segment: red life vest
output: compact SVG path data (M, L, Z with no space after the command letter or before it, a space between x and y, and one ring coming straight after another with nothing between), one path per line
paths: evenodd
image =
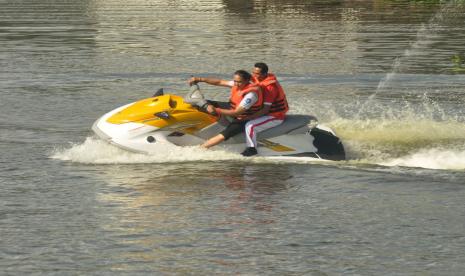
M261 87L263 91L263 93L267 93L269 91L268 86L275 86L278 92L278 94L270 108L269 115L279 118L283 118L289 109L287 100L283 89L279 83L275 75L270 73L269 72L264 80L260 81L253 76L253 82Z
M263 97L262 92L259 86L250 83L241 90L236 86L231 87L230 102L231 109L235 110L247 93L254 92L257 94L258 99L256 103L250 108L240 115L237 116L237 119L243 119L246 117L255 113L261 109L263 105Z

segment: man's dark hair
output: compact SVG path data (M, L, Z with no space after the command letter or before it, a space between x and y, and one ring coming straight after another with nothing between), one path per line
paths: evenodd
M267 65L265 63L261 62L257 63L255 63L254 67L259 68L260 68L260 72L263 76L264 75L268 74L268 70L269 70Z
M249 82L251 79L251 74L248 72L244 70L237 70L234 74L234 75L238 75L242 78L241 79L247 82Z

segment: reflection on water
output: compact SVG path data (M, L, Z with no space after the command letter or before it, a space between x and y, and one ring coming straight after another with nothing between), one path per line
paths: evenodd
M86 0L73 3L58 1L47 1L43 2L31 1L8 1L2 4L2 12L0 12L2 20L0 24L0 41L7 42L10 47L4 47L4 50L8 49L10 54L16 54L18 50L30 53L66 51L95 48L95 36L97 32L96 25L97 23L93 9L92 1ZM23 43L27 40L27 45Z
M282 214L288 188L293 185L292 176L288 166L284 166L271 170L267 166L245 165L231 163L226 170L220 165L214 165L209 168L192 164L159 166L149 165L128 167L112 166L102 170L102 179L109 185L96 196L104 209L108 209L107 218L101 221L101 227L108 242L113 241L130 250L125 250L116 258L127 260L123 262L143 262L158 269L181 273L184 266L169 267L170 261L179 254L185 255L185 265L195 261L186 256L201 256L207 260L206 267L213 265L231 265L244 257L234 258L230 255L243 243L257 242L263 238L260 234L272 228ZM126 269L124 264L116 263L110 267L115 270ZM218 169L224 171L218 175ZM229 244L233 241L236 245Z
M421 21L426 20L430 17L431 13L441 5L440 1L429 1L428 3L407 1L387 1L383 0L367 1L355 1L334 0L330 1L324 0L303 1L289 0L263 0L247 1L243 0L237 1L233 1L223 0L224 8L227 13L239 15L245 17L249 15L281 14L286 15L307 17L318 20L330 20L337 21L341 20L348 9L359 12L360 16L359 20L387 20L398 23L392 15L400 13L399 20L411 23L412 19Z
M144 56L151 59L151 65L137 61L140 68L158 72L160 67L165 72L211 72L230 73L232 69L246 66L243 61L251 59L266 60L277 72L301 74L335 72L345 73L366 72L383 72L392 68L393 60L404 53L417 40L428 45L404 61L402 72L409 73L431 72L438 73L453 73L453 56L462 54L464 4L454 1L444 4L440 2L382 1L221 1L197 1L193 3L180 3L160 1L134 1L129 5L122 5L120 1L81 1L74 3L55 1L40 2L24 1L6 1L1 12L0 41L8 44L7 53L29 55L33 53L56 52L70 54L74 51L99 51L98 63L109 63L107 54ZM417 31L433 17L437 18L434 22L437 32L424 34L429 38L417 38ZM231 66L225 66L217 61L225 53L232 57ZM184 64L176 61L175 56L185 59Z

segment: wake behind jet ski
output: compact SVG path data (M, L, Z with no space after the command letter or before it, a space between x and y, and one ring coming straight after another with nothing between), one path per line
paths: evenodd
M202 111L200 107L206 102L198 85L193 85L187 96L183 97L172 94L164 94L161 89L152 97L122 106L107 113L98 119L91 128L99 137L108 142L126 150L150 154L156 152L158 144L168 143L178 146L189 146L200 145L207 139L221 132L229 122L227 117L217 117ZM258 134L257 140L259 144L258 156L299 156L312 157L317 159L338 160L345 160L345 154L343 146L339 139L331 129L319 124L316 118L310 115L287 115L285 121L279 126L264 131ZM232 152L240 153L245 145L244 133L241 133L222 143L220 147Z

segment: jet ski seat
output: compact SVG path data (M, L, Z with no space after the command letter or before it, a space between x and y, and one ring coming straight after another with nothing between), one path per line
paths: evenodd
M289 133L295 131L299 131L302 127L302 133L305 133L308 129L306 126L312 121L317 121L316 117L309 115L287 115L283 123L277 126L258 133L257 140L270 138L275 137ZM240 133L230 138L232 143L245 143L245 138L244 133Z
M287 115L285 121L277 127L271 128L259 133L257 139L265 139L274 137L278 136L295 131L299 131L302 127L302 133L306 132L308 129L306 126L312 121L317 121L316 117L309 115ZM226 118L222 118L220 121L203 129L197 133L197 136L204 139L209 139L223 130L227 124ZM245 143L244 133L239 133L229 139L226 143Z

